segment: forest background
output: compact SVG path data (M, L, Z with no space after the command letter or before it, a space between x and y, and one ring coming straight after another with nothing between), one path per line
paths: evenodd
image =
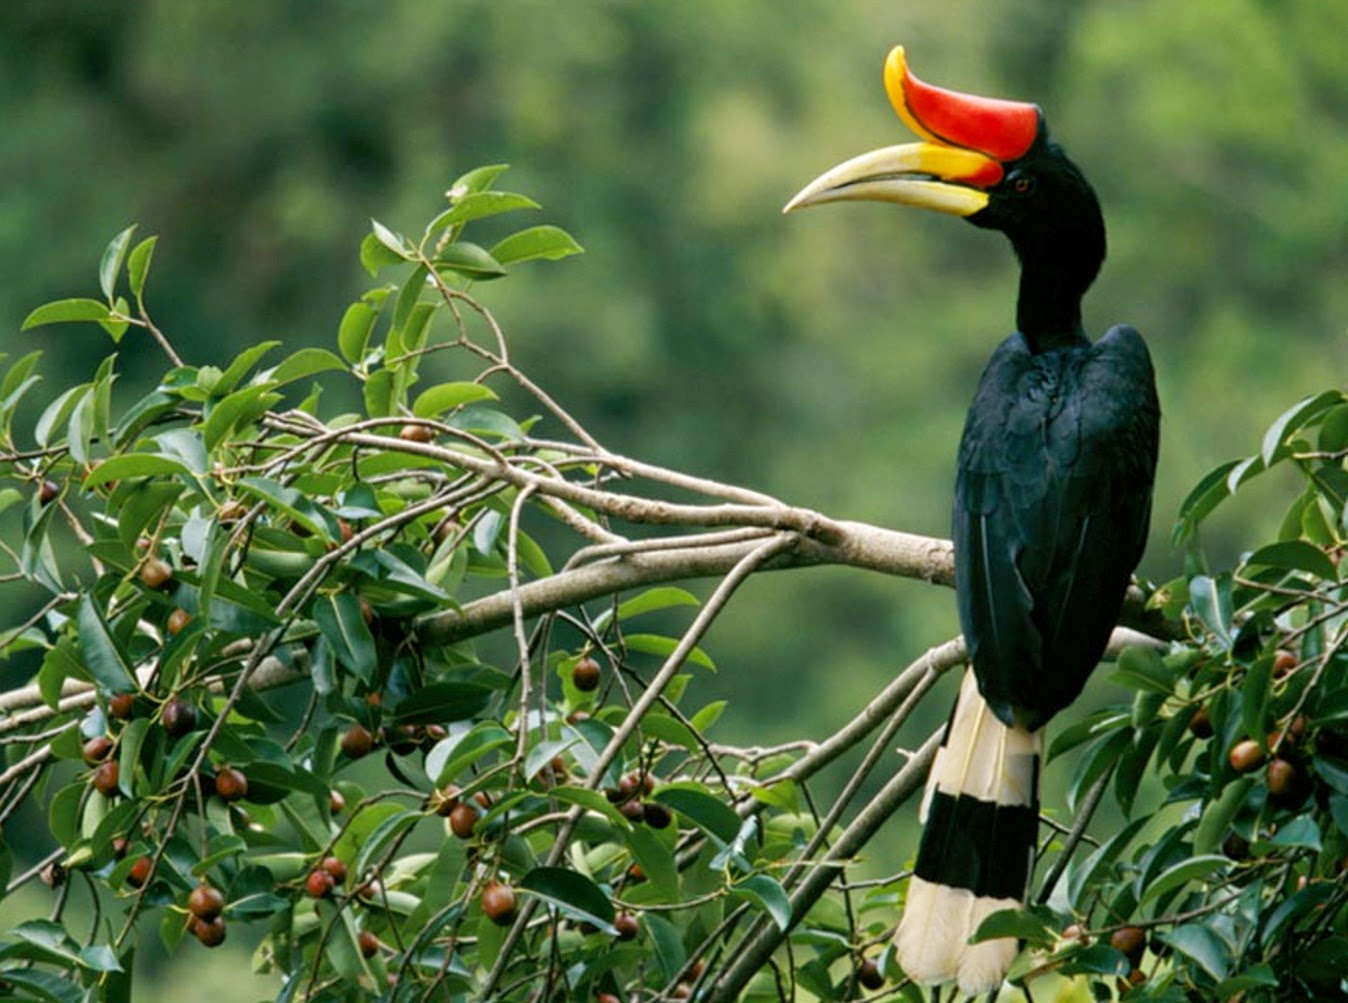
M799 506L923 534L947 536L954 452L965 407L983 363L1012 321L1016 265L1001 239L942 218L854 205L783 219L779 207L806 180L853 153L910 138L889 109L878 78L885 51L903 41L918 74L938 84L1041 103L1058 137L1099 189L1109 222L1110 257L1086 307L1090 331L1124 320L1141 328L1153 348L1165 417L1152 542L1141 573L1160 581L1179 575L1185 557L1168 543L1178 503L1208 468L1254 449L1264 427L1297 397L1345 384L1348 373L1348 77L1341 62L1348 7L1325 0L1230 0L1220 5L1050 0L882 2L418 3L10 4L0 10L0 347L14 355L43 347L53 387L78 380L109 347L96 327L18 330L34 305L88 290L98 247L131 221L161 236L155 315L198 363L221 362L262 338L282 338L286 350L328 342L346 304L365 287L355 251L372 215L397 226L431 214L448 180L478 163L511 162L510 188L531 194L586 247L586 255L479 291L511 335L513 357L613 450L767 492ZM897 668L958 630L949 593L846 568L755 577L705 641L721 670L696 685L733 703L716 737L759 744L828 733ZM1215 518L1203 543L1220 560L1270 534L1292 488L1271 477ZM237 978L192 981L216 1003L259 998L265 987ZM881 872L895 870L912 850L914 832L902 826L870 852ZM122 349L122 382L135 385L160 363L149 345ZM237 959L194 956L189 963L238 973ZM31 664L0 665L6 687L28 677ZM1099 679L1082 708L1110 698ZM944 713L941 698L929 702L927 727Z

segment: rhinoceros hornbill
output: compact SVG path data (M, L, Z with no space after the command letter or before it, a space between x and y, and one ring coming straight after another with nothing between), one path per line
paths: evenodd
M1104 650L1146 540L1158 444L1159 410L1149 354L1137 330L1118 324L1093 343L1082 329L1081 302L1105 258L1105 227L1096 194L1051 135L1038 105L966 95L927 84L912 76L900 46L885 61L885 87L898 116L925 141L873 150L830 169L791 199L786 211L826 202L875 200L939 210L1007 235L1021 266L1015 331L998 346L980 378L959 445L953 519L957 607L971 663L928 779L922 811L924 828L896 939L898 960L909 977L930 985L954 980L970 995L1001 983L1017 949L1013 938L968 943L984 917L1024 901L1032 865L1038 813L1038 773L1044 724L1078 696Z

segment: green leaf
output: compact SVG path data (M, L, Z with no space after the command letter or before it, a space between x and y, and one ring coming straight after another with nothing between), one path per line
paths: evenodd
M675 639L661 635L643 634L633 634L625 636L625 643L630 650L666 657L673 653L678 643ZM700 647L694 646L688 654L687 661L711 670L715 672L715 665L707 654Z
M553 225L542 225L520 231L504 239L491 248L491 256L502 265L507 265L537 259L556 260L583 252L583 248L565 231Z
M408 809L399 809L382 819L368 835L358 841L359 850L351 870L356 874L362 874L367 871L372 861L376 860L395 840L424 817L421 812Z
M305 348L294 353L282 361L270 374L270 379L278 386L304 379L322 372L335 371L346 371L347 364L333 352L320 348Z
M669 784L657 790L653 799L667 806L724 843L732 843L739 833L741 825L740 816L722 800L706 792L705 788L684 784Z
M523 209L536 209L540 206L533 200L523 195L507 192L485 191L469 192L454 200L453 204L433 219L426 229L430 233L477 219Z
M1007 908L996 911L985 918L970 939L975 943L990 940L1009 938L1024 940L1036 947L1048 947L1057 941L1056 931L1046 923L1043 918L1031 910L1022 908Z
M419 263L403 285L396 300L392 321L392 329L396 337L404 331L420 298L426 287L427 267ZM409 351L415 348L406 337L402 337L402 351Z
M1325 411L1341 402L1343 397L1340 391L1332 390L1302 399L1281 414L1266 431L1261 447L1261 454L1266 465L1272 465L1279 457L1279 452L1285 441L1313 419Z
M394 711L395 719L400 723L439 723L470 720L486 708L495 692L491 687L476 683L450 680L434 683L421 687L398 703Z
M1173 690L1174 676L1164 665L1161 655L1150 647L1131 645L1124 648L1117 660L1113 679L1138 690L1146 690L1168 696Z
M443 248L436 256L432 262L438 272L449 271L477 280L486 280L504 275L506 271L502 264L490 253L479 246L470 242L456 241Z
M21 330L25 331L35 327L48 324L72 322L104 322L112 316L107 305L101 301L85 298L70 298L45 304L31 311L21 324Z
M109 302L114 299L116 278L121 268L131 238L136 228L134 224L117 234L107 246L101 259L99 271L100 286Z
M359 253L361 264L371 276L376 276L382 268L400 264L406 260L405 255L386 246L376 233L370 233L365 236L361 243Z
M439 384L428 388L418 395L412 406L413 415L422 418L432 418L463 405L487 400L494 401L499 399L489 387L476 382L462 381Z
M768 914L783 933L790 929L793 913L790 901L779 882L768 875L760 872L732 885L730 889L733 894L748 899L760 909Z
M116 480L163 475L191 478L193 472L178 459L164 455L145 453L129 453L111 457L98 463L84 479L83 487L90 488Z
M334 594L319 596L314 600L312 612L314 619L338 660L365 682L371 682L376 665L377 656L374 638L362 615L359 598L351 592L345 591Z
M456 779L463 770L495 750L513 743L515 737L496 721L488 720L479 723L461 735L453 735L437 743L426 756L425 773L434 780L437 786L442 786Z
M158 236L151 236L139 242L131 251L127 263L128 281L132 292L138 302L142 299L144 286L148 275L154 251L158 240Z
M1174 948L1177 952L1190 958L1215 979L1220 980L1226 977L1233 954L1214 931L1203 923L1189 923L1158 934L1160 939Z
M102 691L108 694L133 691L135 687L129 660L108 627L101 611L87 592L80 597L76 618L78 639L84 664Z
M591 879L573 870L559 867L538 867L527 873L519 882L519 887L555 905L564 914L579 921L591 923L611 933L615 911L611 900Z
M1225 650L1229 650L1232 642L1230 627L1232 614L1230 579L1224 575L1216 579L1201 574L1190 579L1190 605L1194 612Z
M1260 655L1251 665L1239 690L1241 703L1241 719L1246 735L1260 737L1264 736L1272 675L1272 668L1275 655L1271 651Z
M353 364L361 361L365 356L371 332L379 313L363 301L358 301L351 304L345 312L339 326L338 339L339 352L346 361Z
M675 979L685 966L687 958L679 928L656 913L649 912L642 918L647 930L650 934L652 949L660 969L662 981L667 983Z
M465 173L455 180L446 193L447 197L453 200L461 199L469 194L487 190L495 180L509 168L509 164L496 164L477 167Z
M7 968L5 972L5 981L16 990L22 990L25 995L20 997L16 992L16 998L28 998L55 1003L82 1003L86 998L85 992L75 983L48 971L33 969ZM14 954L21 957L23 953L21 949Z
M406 260L411 260L412 249L406 238L390 229L376 220L371 219L371 225L372 233L382 246L395 255Z
M1288 540L1261 547L1246 559L1246 564L1252 566L1264 566L1306 572L1327 581L1337 581L1338 575L1336 565L1321 548L1303 540Z
M209 407L209 414L202 427L202 439L207 450L214 450L235 428L246 427L255 421L273 405L282 399L280 395L273 392L266 384L250 386L232 393Z
M1278 829L1272 837L1266 840L1256 840L1253 846L1254 852L1258 853L1267 848L1303 848L1318 852L1322 849L1322 840L1320 831L1313 817L1306 815L1301 815L1292 819Z
M1144 904L1192 881L1206 881L1213 875L1225 869L1231 862L1227 857L1220 855L1200 855L1183 860L1161 873L1145 888L1139 901L1139 905Z
M671 847L655 830L643 825L625 827L624 837L635 861L639 864L659 902L674 902L678 900L679 882L678 869Z

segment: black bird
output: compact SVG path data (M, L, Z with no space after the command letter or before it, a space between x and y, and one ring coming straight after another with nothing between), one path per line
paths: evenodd
M1037 828L1039 759L1044 724L1077 697L1104 650L1146 540L1158 444L1159 410L1149 353L1135 328L1118 324L1093 343L1082 329L1081 302L1105 258L1105 230L1099 202L1089 183L1050 135L1041 109L1032 104L971 96L926 84L911 75L901 46L885 62L885 86L896 112L924 141L861 154L823 174L792 199L785 211L826 202L857 200L888 201L951 213L1008 236L1021 267L1015 331L999 345L981 376L959 446L953 522L958 612L971 663L929 778L922 808L924 831L896 940L899 963L910 977L927 985L955 981L971 995L1000 985L1017 950L1012 938L968 944L984 917L1024 903Z

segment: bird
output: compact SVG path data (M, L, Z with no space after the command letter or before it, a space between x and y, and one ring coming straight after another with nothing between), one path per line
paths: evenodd
M783 211L843 201L879 201L935 210L1006 235L1020 266L1014 329L994 350L979 379L958 446L952 522L956 603L969 663L929 775L920 812L923 830L895 941L896 958L908 978L925 985L955 984L971 997L1001 985L1019 948L1010 936L969 943L983 920L998 910L1023 906L1031 877L1038 820L1038 779L1045 724L1076 699L1103 654L1146 543L1158 452L1160 413L1152 361L1137 329L1117 323L1093 342L1083 328L1082 301L1106 258L1106 233L1100 202L1091 184L1050 133L1043 110L1035 103L977 96L926 83L911 73L903 46L895 46L885 61L884 84L893 109L921 141L871 150L830 169L800 190Z

